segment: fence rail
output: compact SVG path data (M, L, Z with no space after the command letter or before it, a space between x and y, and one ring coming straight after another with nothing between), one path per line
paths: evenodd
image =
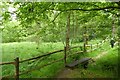
M53 54L64 51L65 50L58 50L56 51L47 53L47 54L42 55L35 57L24 60L20 61L19 63L20 63L32 60L40 58Z
M27 74L25 73L31 72L44 67L52 64L63 60L65 59L63 58L56 60L48 63L44 65L36 67L36 68L29 70L19 74L20 75Z
M4 65L11 64L15 64L15 62L3 62L5 63L0 63L0 65Z
M39 69L52 64L63 60L65 61L65 65L66 63L66 58L71 56L72 55L77 54L85 52L83 51L79 51L72 54L66 55L66 51L67 53L66 48L65 46L63 50L58 50L44 54L39 56L27 59L19 61L19 57L18 56L15 60L14 58L15 61L11 62L8 62L0 63L0 65L4 65L13 64L15 67L15 75L11 75L13 76L17 79L15 80L19 80L19 76L32 71ZM41 66L39 66L33 69L29 70L28 70L24 72L19 71L19 64L25 62L32 60L34 60L50 55L55 54L59 52L63 52L64 50L64 55L65 53L64 58L61 58L57 60L55 60ZM105 42L106 41L108 40L103 40L102 43L98 43L93 45L92 44L90 45L86 45L86 47L90 47L92 49L85 51L87 52L93 51L97 49L98 48L99 48L99 46ZM81 49L82 46L75 46L73 47L68 48L70 49L79 48L80 47ZM10 76L4 76L3 78L12 77ZM95 46L98 47L96 48L92 48Z

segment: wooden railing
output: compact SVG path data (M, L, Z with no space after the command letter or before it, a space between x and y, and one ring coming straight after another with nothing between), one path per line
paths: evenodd
M33 60L39 59L49 55L55 54L61 52L62 52L66 53L66 49L64 48L63 50L59 50L47 53L39 56L27 59L19 61L19 57L15 58L14 61L10 62L6 62L0 63L0 65L4 65L2 66L6 65L10 65L10 64L15 66L15 75L11 75L2 77L3 78L7 78L15 76L13 77L17 79L15 80L18 80L20 75L22 75L29 72L39 69L52 64L60 61L65 60L65 56L64 58L57 59L59 60L52 61L48 63L41 66L35 67L34 69L28 70L24 72L20 71L19 70L20 63L21 63ZM75 46L70 48L71 49L77 48L82 46ZM68 58L70 55L67 55ZM21 72L23 73L20 73Z
M39 59L46 56L54 54L59 52L63 52L65 50L58 50L56 51L50 52L46 54L35 57L23 60L19 61L19 57L16 58L16 60L15 58L13 62L8 62L0 63L0 65L6 65L11 64L15 66L15 75L7 76L2 77L4 78L8 78L13 76L18 80L19 79L19 75L26 74L24 73L30 72L34 70L36 70L36 68L31 70L25 71L27 72L19 73L19 64L25 62L37 59ZM42 66L39 66L39 68L42 68L43 67L51 64L59 61L64 60L64 58L62 58L57 60L56 60Z
M85 51L79 51L72 54L70 54L66 55L67 51L66 52L66 48L65 46L63 50L59 50L47 53L46 54L31 58L19 61L19 57L16 58L16 60L15 58L13 62L8 62L0 63L0 65L6 65L11 64L15 66L15 75L7 76L2 77L4 78L14 77L13 76L17 79L15 80L19 80L19 76L32 71L39 69L52 64L63 60L65 61L65 65L66 63L66 58L72 55L82 53ZM65 56L64 54L64 57L57 60L55 60L41 66L39 66L33 69L25 71L26 72L19 71L19 69L20 63L21 63L33 60L39 59L49 55L55 54L60 52L64 52ZM107 41L106 39L104 40L100 43L94 44L95 45L89 44L91 45L86 45L86 47L90 47L90 50L86 51L89 52L93 51L100 47L103 43ZM76 48L80 48L83 46L73 46L75 47L70 47L69 50L72 49ZM92 48L95 47L97 48ZM20 73L21 72L23 73Z

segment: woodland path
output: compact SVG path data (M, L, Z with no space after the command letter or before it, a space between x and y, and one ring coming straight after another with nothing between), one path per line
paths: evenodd
M73 70L72 70L68 68L64 68L64 69L60 71L58 75L55 77L60 78L84 78L84 77L88 78L92 78L98 75L96 75L96 74L91 72L91 71L83 69L82 67L82 69L78 68L80 69L77 68ZM104 52L98 53L100 54L95 57L92 58L96 61L98 60L96 59L98 59L103 56L104 56L109 52L106 51L102 51ZM93 64L95 64L94 62ZM87 77L86 75L87 73Z

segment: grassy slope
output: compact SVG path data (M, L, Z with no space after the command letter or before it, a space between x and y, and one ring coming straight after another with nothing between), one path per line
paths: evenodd
M40 55L44 54L48 52L56 50L63 49L63 44L59 43L48 43L40 44L39 49L36 49L36 45L35 43L31 43L25 42L18 43L14 42L16 43L7 43L2 45L3 49L2 60L4 62L14 61L15 57L19 56L20 60L26 59L29 58ZM61 61L60 63L56 63L53 65L51 65L47 67L43 68L39 70L34 71L31 73L24 75L20 76L23 77L48 77L46 76L47 74L49 78L51 75L52 77L54 73L55 74L59 68L63 67L63 65L59 66L54 66L57 65L61 64ZM21 72L28 70L32 69L30 68L35 68L37 66L45 64L50 61L61 58L63 54L62 52L62 54L58 53L59 54L54 54L50 56L43 58L42 61L39 59L32 63L33 62L27 62L20 64L20 71L23 71ZM8 75L12 75L14 71L14 66L8 65L6 65L2 67L2 75L4 76L10 74ZM48 74L49 73L50 73L52 74ZM52 66L52 70L51 68Z
M89 53L84 56L94 57L98 55L100 55L101 52L106 52L107 50L107 53L103 56L102 56L98 59L94 62L96 63L89 64L89 68L86 70L83 69L82 66L79 65L78 68L77 68L67 75L64 77L71 78L113 78L117 77L118 73L117 75L118 67L117 68L118 63L118 48L116 47L112 48L114 49L110 48L110 47L108 43L104 44L106 45L102 45L104 46L100 48L95 51Z
M38 46L33 42L19 42L21 43L14 42L16 43L8 43L2 44L3 49L2 60L4 62L14 61L14 60L18 55L20 59L21 60L29 58L40 55L44 54L48 52L56 50L63 49L64 45L63 44L58 42L59 43L41 43L38 50L37 48L36 50L36 46ZM51 77L53 76L57 73L63 68L64 68L64 64L62 60L61 62L55 63L52 65L50 65L46 67L41 69L37 69L37 70L27 74L20 76L23 77ZM58 59L64 57L64 54L62 53L56 53L58 54L54 54L50 56L46 57L41 60L39 59L34 62L28 62L20 64L20 71L23 72L27 70L29 70L38 66L41 65L45 64L50 61ZM14 66L10 65L6 65L2 67L2 72L3 76L8 75L9 73L9 75L13 74L14 70ZM72 58L71 60L70 57L68 61L72 62ZM91 43L94 42L94 43L99 41L91 41ZM79 44L75 44L78 45L82 45L81 43ZM81 49L77 49L73 51L79 50Z
M102 77L108 78L106 77L111 78L113 78L118 76L118 72L117 74L118 68L118 49L116 48L112 48L114 49L109 49L106 54L106 55L103 56L97 60L96 60L95 64L90 65L89 70L94 73L98 75L99 76L94 76L96 77L100 77L104 78Z

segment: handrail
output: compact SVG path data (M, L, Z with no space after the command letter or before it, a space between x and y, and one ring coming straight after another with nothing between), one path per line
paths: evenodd
M59 61L64 60L64 58L60 58L60 59L53 61L41 66L37 67L38 69L39 67L39 69L44 67L48 65L52 65L51 64ZM20 75L22 75L29 72L36 70L36 68L32 69L19 74ZM73 53L75 54L82 53L84 51L80 51L75 53ZM72 54L68 55L67 56L67 57L72 56L70 55L74 55Z
M49 52L46 54L35 57L23 60L19 61L19 63L23 63L24 62L36 59L46 56L50 55L55 53L65 51L63 50L55 50L57 51ZM15 62L3 62L5 63L0 63L0 65L13 64L15 64ZM75 47L70 47L70 49L76 48L79 47L83 47L81 46L73 46Z
M15 76L13 75L6 75L8 76L3 76L2 79L5 78L9 78Z
M20 63L32 60L40 58L46 56L50 55L55 53L65 51L63 50L58 50L56 51L47 53L47 54L42 55L35 57L27 59L20 61L18 62Z
M29 72L34 71L36 70L44 67L52 64L53 63L58 62L62 60L64 60L64 58L60 58L60 59L50 62L41 66L39 66L35 68L24 72L19 74L20 75L22 75Z
M0 63L0 65L12 64L15 64L15 62L3 62L5 63Z
M50 55L55 53L65 51L63 50L59 50L51 52L50 52L46 54L35 57L23 60L18 63L20 63L32 60L40 58L46 56ZM71 47L70 49L77 48L78 47L82 47L80 46L73 46L75 47Z

